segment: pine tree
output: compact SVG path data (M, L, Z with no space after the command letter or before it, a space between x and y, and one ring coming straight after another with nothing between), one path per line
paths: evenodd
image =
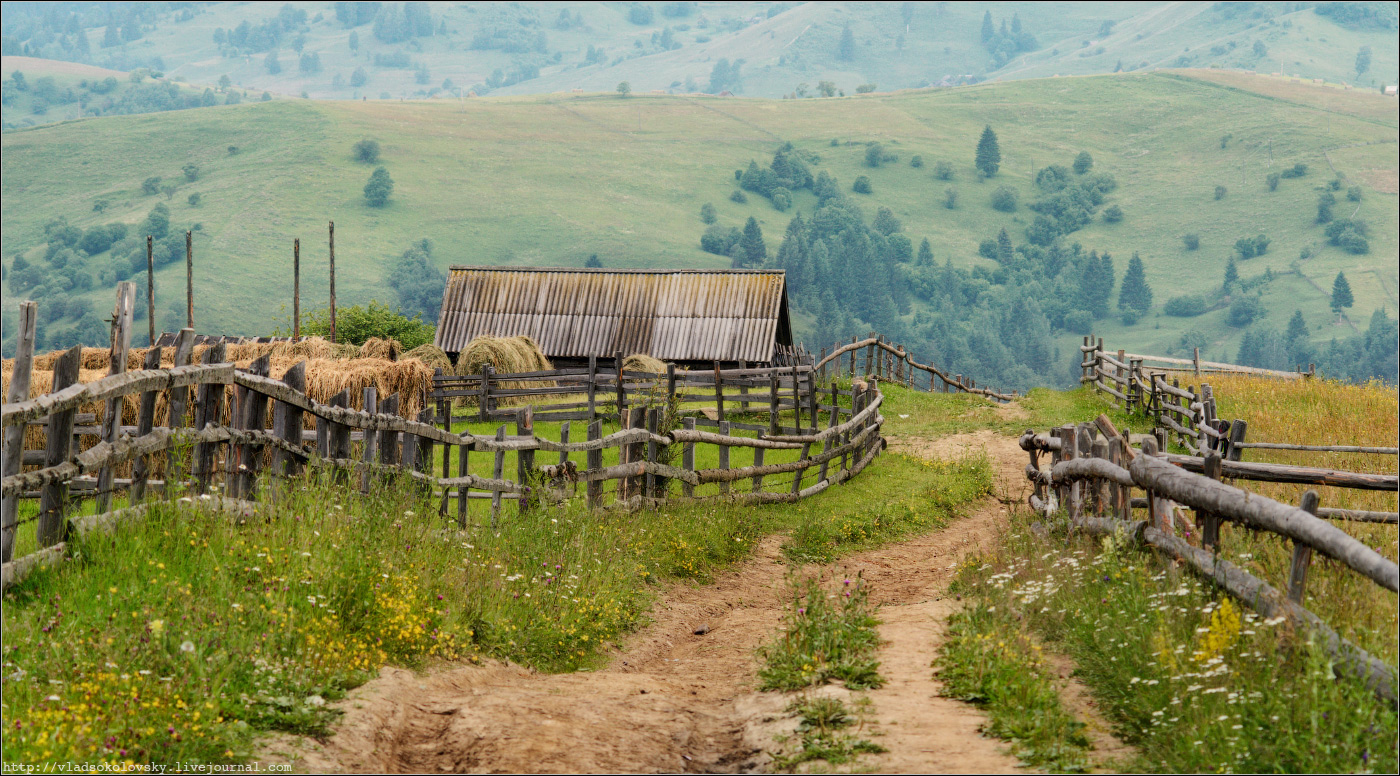
M984 13L981 28L981 41L985 43L992 39L995 34L995 29L991 15L989 10Z
M761 265L767 258L768 254L761 230L758 223L754 217L750 216L745 225L741 243L743 248L745 261L748 265L753 266Z
M1224 275L1224 286L1227 290L1233 284L1238 282L1239 276L1235 258L1233 256L1228 259Z
M1012 242L1007 232L1003 227L1000 231L997 237L997 245L996 260L1004 266L1009 266L1014 257Z
M806 287L811 280L808 264L809 249L805 233L805 225L799 213L789 223L784 238L775 257L775 264L786 272L789 287L796 290Z
M849 24L845 24L840 40L838 54L839 58L844 61L850 61L854 59L855 55L855 41L852 29Z
M1001 159L1001 154L996 134L988 124L984 129L977 146L975 161L976 168L987 177L992 177L997 173Z
M1144 315L1150 308L1152 303L1152 292L1146 280L1144 265L1138 253L1134 252L1121 283L1118 304L1118 309L1123 310L1132 309Z
M1331 298L1331 309L1336 313L1340 313L1343 309L1353 307L1354 299L1349 283L1340 270L1334 281Z
M1285 341L1291 348L1295 342L1301 338L1306 339L1308 332L1306 322L1300 309L1295 311L1288 324L1285 337Z
M917 255L916 264L920 266L933 266L933 255L930 243L928 239L924 238L919 247Z

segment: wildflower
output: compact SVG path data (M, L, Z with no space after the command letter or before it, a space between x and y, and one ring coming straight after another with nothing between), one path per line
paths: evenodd
M149 624L150 629L153 634L158 636L162 634L164 629L165 624L163 620L158 619L156 620L152 620Z
M180 646L181 652L188 653L193 653L195 650L195 646L192 641L186 640Z

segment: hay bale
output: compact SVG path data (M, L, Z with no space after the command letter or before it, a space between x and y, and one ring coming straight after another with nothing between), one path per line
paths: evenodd
M431 343L428 343L404 352L401 356L402 359L418 359L430 367L443 369L445 373L452 374L453 366L451 359L446 352Z
M366 358L379 358L391 361L396 361L402 352L402 345L396 340L371 337L360 347L360 356Z
M623 370L659 374L664 374L667 370L666 364L660 360L645 354L633 354L626 357L623 362Z
M544 354L535 340L527 335L507 337L482 336L474 339L458 353L457 374L465 376L479 373L484 365L490 364L496 373L503 374L552 370L553 366Z

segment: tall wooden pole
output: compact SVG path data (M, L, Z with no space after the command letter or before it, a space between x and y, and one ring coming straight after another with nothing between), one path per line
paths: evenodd
M332 220L329 224L329 276L330 281L329 296L330 324L330 339L332 343L336 342L336 300L335 277L334 224Z
M294 239L294 282L293 327L292 338L294 343L300 340L300 296L299 287L300 281L299 258L299 239Z
M156 340L155 334L153 282L153 245L152 236L148 234L147 241L147 296L148 318L148 332L149 336L148 345L153 347Z
M192 264L193 260L192 251L192 231L186 231L186 252L187 284L187 328L194 328L193 299L193 277Z

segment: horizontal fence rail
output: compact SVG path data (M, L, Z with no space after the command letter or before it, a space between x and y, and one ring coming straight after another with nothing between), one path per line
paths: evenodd
M1393 702L1396 670L1343 638L1303 605L1309 566L1314 552L1327 556L1393 593L1400 590L1400 567L1324 518L1395 522L1393 515L1320 509L1317 492L1308 490L1299 506L1285 504L1219 481L1228 463L1215 451L1203 459L1162 454L1153 436L1142 438L1140 448L1133 448L1104 415L1092 423L1066 425L1041 434L1027 429L1019 444L1030 455L1025 475L1034 485L1028 504L1049 520L1063 513L1072 529L1098 534L1124 534L1188 565L1267 617L1283 616L1316 635L1344 669L1358 676L1379 696ZM1284 593L1219 556L1221 527L1228 522L1281 536L1293 542L1293 560ZM1199 538L1199 547L1181 535L1179 528L1193 529L1188 535ZM1193 526L1178 507L1191 508L1195 518ZM1050 454L1049 468L1041 467L1041 455ZM1133 497L1134 488L1144 491L1144 498ZM1134 519L1137 509L1145 510L1143 519ZM1200 474L1187 469L1198 461Z

